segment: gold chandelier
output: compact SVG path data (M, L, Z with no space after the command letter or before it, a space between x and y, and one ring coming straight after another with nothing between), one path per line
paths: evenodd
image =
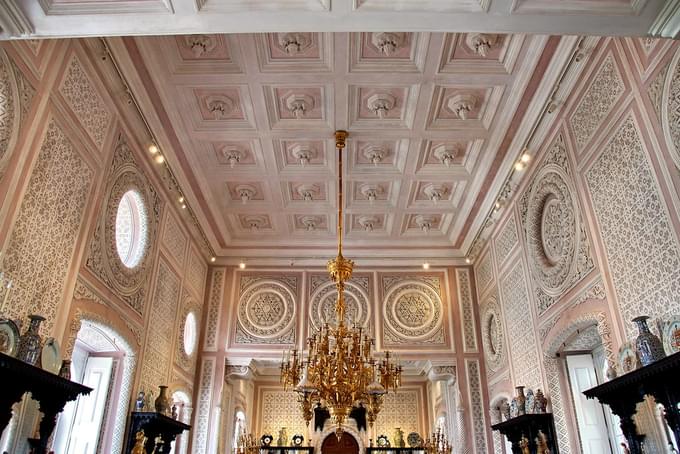
M357 325L345 326L345 282L351 278L354 262L342 256L343 197L342 156L348 132L336 131L335 135L338 157L338 256L327 263L327 269L336 286L335 324L326 323L307 339L308 352L285 352L281 365L281 381L285 389L296 391L306 425L312 418L314 405L319 404L328 409L336 425L336 434L339 438L343 432L342 425L354 406L360 403L365 406L367 421L371 427L381 409L385 394L390 390L396 390L401 384L402 367L391 360L388 350L380 360L373 358L372 348L376 342Z

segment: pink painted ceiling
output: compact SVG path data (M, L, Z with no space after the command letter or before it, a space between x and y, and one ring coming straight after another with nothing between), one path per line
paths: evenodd
M507 151L508 133L516 128L533 90L526 87L540 79L533 76L547 40L540 36L421 33L274 33L266 34L214 35L138 38L127 46L139 49L133 59L139 73L148 72L152 84L147 92L168 115L164 128L171 128L179 140L169 159L192 185L185 187L190 200L203 200L197 207L219 254L229 256L249 254L296 257L325 254L335 246L337 231L337 168L332 131L345 128L351 133L345 157L345 228L348 247L358 254L455 257L466 253L460 248L466 238L477 233L469 226L480 215L479 202L494 179L506 176L498 166Z

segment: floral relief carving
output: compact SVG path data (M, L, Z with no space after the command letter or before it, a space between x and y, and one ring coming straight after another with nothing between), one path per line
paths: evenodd
M387 277L383 277L383 290L385 303L383 307L384 336L387 343L396 344L402 344L412 342L430 342L434 344L443 344L445 340L443 326L443 304L441 295L439 278L435 278L436 285L432 284L431 277L429 282L419 278L401 277L390 285L386 283L392 280Z
M518 242L518 237L516 223L514 215L511 215L495 241L495 249L498 267L500 268L501 266L507 259Z
M97 222L94 234L90 244L86 266L124 301L138 313L143 313L146 292L151 270L153 246L160 217L161 206L159 197L155 189L138 168L125 139L121 135L115 148L113 161L109 174L110 175L101 212L102 214ZM116 218L119 203L123 195L133 189L141 198L147 221L144 236L148 239L143 246L140 263L129 269L120 259L116 244Z
M471 410L472 426L474 434L475 454L487 454L486 424L485 415L482 393L481 379L478 360L472 359L465 359Z
M20 93L12 63L4 50L0 49L0 179L2 178L8 157L14 147L19 131L17 114L20 110Z
M495 297L490 297L483 305L481 309L481 320L482 340L487 369L489 375L499 370L506 363L505 350L505 338L502 323L502 315L500 305Z
M501 297L508 330L507 334L510 360L514 373L515 384L520 384L534 389L541 386L541 375L538 366L539 362L538 347L534 325L529 304L529 298L524 269L519 261L505 276L500 282Z
M335 306L337 291L334 282L324 275L312 275L310 285L311 289L309 309L309 315L310 329L318 330L327 321L333 321L335 317ZM354 323L367 329L371 329L369 322L371 317L369 290L369 278L365 276L355 276L345 284L345 302L346 306L345 323L350 325Z
M490 250L478 263L477 267L475 269L475 274L477 281L478 286L477 291L478 295L481 295L493 281L494 277L492 258Z
M219 320L222 297L225 275L225 270L221 268L215 268L212 272L211 286L206 319L206 331L204 343L204 349L214 351L217 347L217 328Z
M580 152L589 141L625 90L624 82L620 74L613 56L609 55L603 63L570 119L570 123L575 137L577 148Z
M458 295L462 318L463 329L464 347L465 352L477 352L477 341L475 323L470 276L468 269L456 269L456 274L458 285Z
M96 145L101 149L112 120L112 116L99 93L91 81L82 65L76 56L73 56L67 68L66 73L59 89L60 92Z
M659 73L649 86L647 90L648 95L651 101L658 118L661 119L662 117L662 101L663 95L664 85L670 66L669 62Z
M540 169L534 177L520 201L520 216L526 241L528 258L534 282L539 315L543 313L554 304L565 291L577 283L594 268L585 227L581 220L573 186L563 138L559 135L545 156Z
M195 421L195 430L193 452L197 454L207 454L208 442L209 423L213 390L215 363L215 358L204 358L202 361L197 402L197 413Z
M291 287L274 277L259 276L255 279L251 279L250 284L243 289L240 295L237 313L236 343L243 344L263 343L268 344L290 344L295 342L295 327L297 288L297 279L295 279L295 285Z
M184 265L186 247L188 243L188 239L174 216L168 212L163 229L162 243L165 248L182 268Z
M633 338L637 331L631 323L631 319L641 314L653 314L658 317L669 316L680 311L680 302L677 297L680 292L680 251L667 213L667 209L642 143L638 129L632 116L628 116L618 128L593 165L586 173L586 179L605 250L616 293L617 300L626 329L626 337Z
M175 337L175 322L180 294L180 280L167 263L161 258L158 268L153 299L151 300L150 321L146 330L146 343L141 365L141 378L140 387L147 392L157 390L157 385L166 384L170 374L173 341Z
M186 271L185 278L189 288L195 292L195 296L200 300L202 300L206 283L208 269L207 265L201 256L192 249L189 254L188 265Z
M661 118L665 135L668 139L670 148L677 167L680 168L680 51L677 51L672 63L674 66L672 73L669 73L667 82L666 82L662 101L663 109Z
M52 120L49 125L29 181L4 257L4 270L14 282L14 290L8 299L6 316L15 319L21 319L29 313L41 314L47 319L42 325L43 333L51 332L58 307L62 301L67 274L94 178L94 173L56 123Z

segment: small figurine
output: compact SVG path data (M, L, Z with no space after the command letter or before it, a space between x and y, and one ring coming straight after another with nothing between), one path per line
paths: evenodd
M144 434L144 429L138 431L135 435L135 444L130 454L146 454L145 445L147 439Z
M505 420L507 420L511 419L511 408L509 403L506 399L501 403L500 407L501 413Z
M144 391L139 391L138 396L135 402L135 411L140 412L144 410L145 402L145 395Z
M171 408L171 415L172 419L177 420L178 418L178 409L176 404L173 404Z
M163 452L163 448L164 442L159 434L154 440L154 447L151 454L159 454Z
M154 404L153 391L149 391L149 392L146 396L144 403L144 411L154 411L155 409Z
M527 438L523 436L519 443L519 445L521 449L521 454L530 454L529 446L529 442Z
M546 435L541 431L539 429L538 436L536 439L537 449L537 454L550 454L550 451L548 446L547 439Z
M541 389L540 388L536 391L534 402L535 400L535 413L545 413L546 411L547 403L547 399L544 395Z

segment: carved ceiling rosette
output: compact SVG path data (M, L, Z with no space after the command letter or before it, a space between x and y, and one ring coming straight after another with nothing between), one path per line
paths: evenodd
M481 318L482 340L487 369L493 372L498 371L505 362L504 346L505 340L502 324L502 316L499 304L495 297L491 297L483 306L481 312Z
M337 291L334 282L329 279L325 276L314 276L313 279L319 281L313 283L313 290L310 296L309 316L310 324L310 329L317 330L326 322L332 322L335 318L335 305L337 297ZM355 323L371 332L370 322L370 297L365 287L368 287L368 278L356 276L351 280L346 282L345 293L345 302L346 306L345 317L345 323L350 326ZM366 285L362 286L362 282L354 282L359 280L365 281Z
M569 278L576 261L576 253L579 249L580 233L579 219L576 213L575 189L568 183L568 177L562 168L551 164L542 168L536 176L527 200L527 208L525 226L527 247L533 274L541 288L550 296L560 296L571 283Z
M388 343L404 344L404 343L428 341L434 343L444 343L444 338L442 325L443 319L443 304L439 292L427 282L420 280L407 278L399 281L388 289L385 298L385 303L383 307L383 317L385 329L385 338Z
M18 123L20 112L20 98L18 88L17 80L13 71L13 67L5 51L0 48L0 178L2 178L10 154L14 147L19 131Z
M236 342L242 344L289 344L294 342L295 338L294 324L296 316L296 293L282 280L271 277L253 280L243 288L238 304Z
M86 266L122 299L136 311L142 314L147 283L151 273L152 255L160 217L161 206L159 197L155 189L137 166L132 153L124 139L120 137L114 153L113 162L101 212L91 243ZM134 267L128 267L123 263L118 253L116 238L116 219L120 202L123 195L133 189L140 197L146 220L145 226L147 231L142 233L146 240L139 255L141 259Z

